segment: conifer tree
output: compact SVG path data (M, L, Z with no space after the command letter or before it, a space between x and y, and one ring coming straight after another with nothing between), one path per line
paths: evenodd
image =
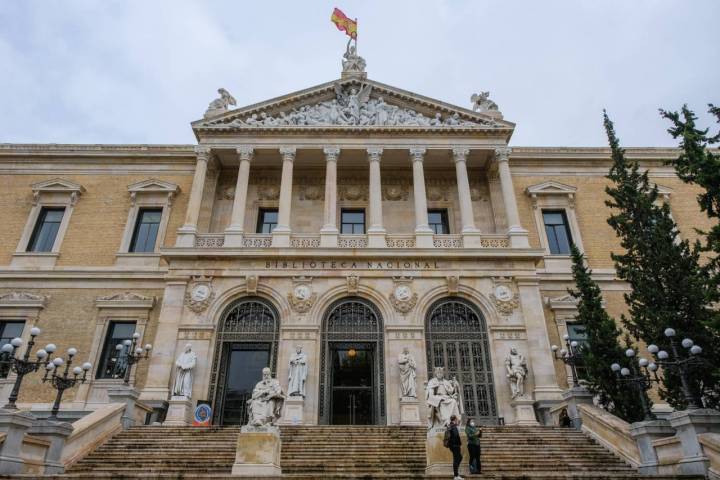
M667 350L670 344L663 333L666 327L674 327L680 339L688 337L704 348L702 356L707 362L707 367L693 370L689 379L692 392L698 398L702 396L709 407L718 407L720 384L719 359L720 343L711 329L706 328L717 320L718 312L713 310L709 301L711 284L708 272L700 266L700 244L692 245L686 240L681 240L667 204L657 205L657 187L650 184L646 170L640 173L638 161L627 158L617 139L612 122L604 112L604 123L612 153L612 164L608 177L613 183L605 189L611 200L605 202L613 210L608 222L620 239L623 252L612 254L618 276L629 284L630 292L624 295L630 314L621 318L631 335L648 344L655 344ZM685 405L678 377L666 369L660 394L674 407L682 409ZM685 349L680 348L682 355L688 354Z
M616 374L609 368L612 363L619 363L623 366L629 366L625 353L626 348L635 348L626 337L624 348L619 342L620 332L615 321L608 314L602 305L602 292L592 277L592 273L586 265L582 253L573 245L572 250L572 270L576 288L570 291L571 295L578 300L578 314L576 318L585 328L587 339L582 348L583 365L588 389L597 396L600 404L613 414L631 423L643 420L644 413L635 390L617 381Z

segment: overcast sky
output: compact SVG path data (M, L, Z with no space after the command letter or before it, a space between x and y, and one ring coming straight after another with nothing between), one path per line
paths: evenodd
M701 112L707 125L706 103L720 104L720 1L702 0L436 1L342 0L268 1L100 0L86 1L1 0L0 11L0 142L79 143L195 143L189 123L200 118L221 85L230 91L243 106L338 78L346 38L328 20L335 5L359 20L358 52L367 60L369 78L468 108L471 93L488 89L507 120L517 123L512 146L605 146L600 111L607 107L625 146L673 146L657 108L678 108L684 103Z

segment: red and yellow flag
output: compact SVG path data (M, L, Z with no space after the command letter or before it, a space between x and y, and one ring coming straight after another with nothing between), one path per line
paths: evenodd
M357 39L357 23L355 20L348 18L339 8L335 8L331 16L331 20L336 26L338 30L343 31L349 36L353 39Z

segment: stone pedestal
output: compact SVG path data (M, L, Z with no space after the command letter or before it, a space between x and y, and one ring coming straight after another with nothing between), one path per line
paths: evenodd
M539 425L535 415L534 404L534 400L530 398L520 397L511 401L510 404L514 409L515 413L515 420L512 425L534 426Z
M405 426L421 426L422 424L420 417L419 402L417 398L413 397L400 397L400 425Z
M24 436L35 420L34 416L28 412L0 409L0 432L5 434L5 438L0 448L0 474L11 474L22 473L24 466L24 462L20 457L20 453Z
M224 247L239 248L243 248L243 238L244 232L242 228L236 229L229 227L224 231Z
M463 245L464 248L482 248L482 235L479 231L475 230L475 231L462 231Z
M132 387L122 385L120 386L115 386L108 389L108 396L111 403L120 403L125 404L125 409L122 418L122 423L123 429L127 429L135 424L135 405L140 393Z
M45 457L45 467L44 474L49 475L60 474L64 473L64 466L61 461L62 453L67 439L73 430L72 424L65 422L61 422L46 420L38 420L32 426L27 433L34 436L41 437L49 441L50 445Z
M284 412L279 422L280 424L293 425L304 425L304 397L300 396L289 396L285 398L284 407Z
M368 248L386 248L386 233L385 229L373 229L371 226L367 233L368 244Z
M439 428L434 428L428 431L426 443L426 455L427 459L426 474L430 476L445 476L450 479L453 473L452 466L452 452L442 444L445 430L444 426ZM463 460L461 463L459 471L460 475L469 475L469 471L467 453L467 439L463 428L458 427L462 443Z
M562 397L567 404L568 417L570 417L573 427L577 429L580 429L582 425L582 420L579 412L577 408L578 404L584 404L593 405L593 394L580 385L579 387L575 387L563 392Z
M192 415L193 411L191 399L183 396L172 396L168 403L168 408L163 425L170 426L186 426L192 424Z
M418 248L434 248L434 235L432 230L428 226L427 230L415 230L416 246Z
M667 420L653 420L651 421L644 421L631 424L630 433L637 443L641 462L638 468L640 473L644 475L659 475L657 453L652 443L655 439L673 436L675 432Z
M257 477L278 476L282 474L280 464L281 442L278 427L259 427L243 426L237 440L236 457L232 470L232 476Z
M703 433L720 433L720 412L710 409L697 409L673 412L667 419L676 432L676 436L680 438L683 457L679 463L679 474L684 475L706 475L709 465L709 459L704 453L697 435Z

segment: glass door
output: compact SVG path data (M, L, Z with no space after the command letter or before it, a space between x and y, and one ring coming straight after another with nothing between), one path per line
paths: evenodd
M225 393L220 421L221 425L243 425L247 423L247 400L251 397L254 387L262 378L262 369L269 366L271 349L271 343L233 343L228 345L225 389Z
M375 352L373 344L330 344L332 372L331 377L331 424L342 425L367 425L374 424L375 384L374 378Z

